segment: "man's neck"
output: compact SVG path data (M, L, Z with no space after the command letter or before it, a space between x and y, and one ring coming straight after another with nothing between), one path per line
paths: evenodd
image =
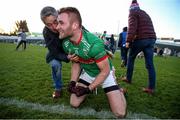
M79 29L75 31L74 31L73 35L70 39L70 41L74 43L75 44L79 44L79 43L82 38L82 31L83 30Z

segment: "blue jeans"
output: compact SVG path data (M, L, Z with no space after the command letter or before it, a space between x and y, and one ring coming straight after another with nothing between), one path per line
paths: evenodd
M62 80L61 69L62 71L62 66L61 62L54 59L49 62L51 63L49 63L52 69L52 77L54 84L53 82L55 89L56 90L61 90L61 89L63 85Z
M153 55L155 40L153 39L144 39L142 40L137 40L132 43L129 53L129 55L127 67L127 76L126 76L129 81L131 82L133 73L134 66L134 62L136 57L139 52L143 51L145 59L146 69L148 70L148 74L149 82L148 88L152 89L156 89L155 88L156 75L154 66L153 61Z

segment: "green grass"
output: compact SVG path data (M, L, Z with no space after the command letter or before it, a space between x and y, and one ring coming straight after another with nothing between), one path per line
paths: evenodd
M1 104L0 109L1 114L0 112L1 117L0 115L1 118L10 119L14 118L19 119L25 119L29 118L34 119L44 119L42 118L51 119L57 118L70 119L78 119L79 117L80 116L74 115L70 115L65 113L62 115L55 113L41 112L37 110L33 110L18 108L15 106L6 106L2 105ZM85 119L85 118L89 117L93 118L93 116L88 116L84 117L80 117L83 118Z
M20 51L15 51L16 44L10 44L0 43L0 98L12 99L21 100L31 103L35 103L43 105L52 105L52 106L64 104L65 106L69 106L69 94L66 89L68 82L70 79L70 63L63 63L63 68L62 72L64 85L63 91L63 95L61 99L54 101L51 96L53 89L51 77L51 69L45 61L46 50L44 47L36 46L29 45L25 51L19 50ZM158 118L180 118L180 102L180 59L176 57L169 57L165 58L161 57L155 57L154 60L156 71L157 76L156 93L152 96L146 94L142 92L142 87L146 87L148 83L147 71L146 71L144 63L144 59L136 59L134 72L133 77L132 85L128 85L118 80L118 83L123 87L127 88L128 92L127 96L126 96L128 108L128 112L133 113L146 114ZM20 108L16 105L0 104L0 118L38 118L92 118L96 118L96 116L89 115L85 116L80 115L80 116L67 113L60 114L54 113L45 112L36 110L24 108ZM91 108L98 112L103 111L109 111L110 109L105 95L102 89L98 87L98 95L93 94L89 95L85 102L81 105L79 109L82 110L87 108ZM126 68L120 68L120 59L119 52L116 52L115 57L113 60L113 63L116 69L116 74L117 78L118 78L126 73Z

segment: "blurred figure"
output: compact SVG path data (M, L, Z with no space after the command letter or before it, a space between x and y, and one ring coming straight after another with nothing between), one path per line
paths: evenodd
M107 40L107 31L104 31L100 38L103 40L105 47L106 50L111 51L110 48L110 42L108 38Z
M167 48L164 48L163 55L165 57L170 56L172 52L171 49Z
M102 40L106 40L106 37L107 31L104 31L101 37Z
M133 72L134 66L134 62L137 55L139 53L142 51L144 54L145 62L148 73L149 80L149 84L147 88L143 88L143 91L147 93L152 94L153 93L155 89L156 75L154 66L153 61L153 56L154 46L156 39L156 34L154 30L153 24L149 15L144 11L140 9L139 5L136 0L133 0L131 5L130 7L128 23L128 31L127 36L126 47L129 48L130 46L129 57L128 56L127 72L126 77L122 79L124 81L131 84Z
M121 67L125 67L127 64L127 59L128 49L130 48L126 48L126 44L127 32L127 27L124 27L123 30L119 35L118 47L120 47L121 51L121 61L122 59L121 63Z
M24 51L26 48L26 35L25 30L21 28L19 33L18 34L18 44L16 48L17 51L18 49L20 46L20 45L24 46Z
M158 56L163 56L163 49L161 48L160 47L157 53L158 53Z
M116 47L114 36L113 33L110 38L110 49L113 54L115 53Z

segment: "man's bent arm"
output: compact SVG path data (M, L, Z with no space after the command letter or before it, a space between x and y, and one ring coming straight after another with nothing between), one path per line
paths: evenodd
M105 79L106 79L110 72L110 68L108 58L106 58L106 59L102 61L97 63L98 66L100 70L100 72L96 77L94 81L89 85L89 89L92 90L99 86L101 84L102 84Z
M80 69L80 64L75 62L72 62L71 71L71 80L76 81L78 81L80 73L81 67Z

